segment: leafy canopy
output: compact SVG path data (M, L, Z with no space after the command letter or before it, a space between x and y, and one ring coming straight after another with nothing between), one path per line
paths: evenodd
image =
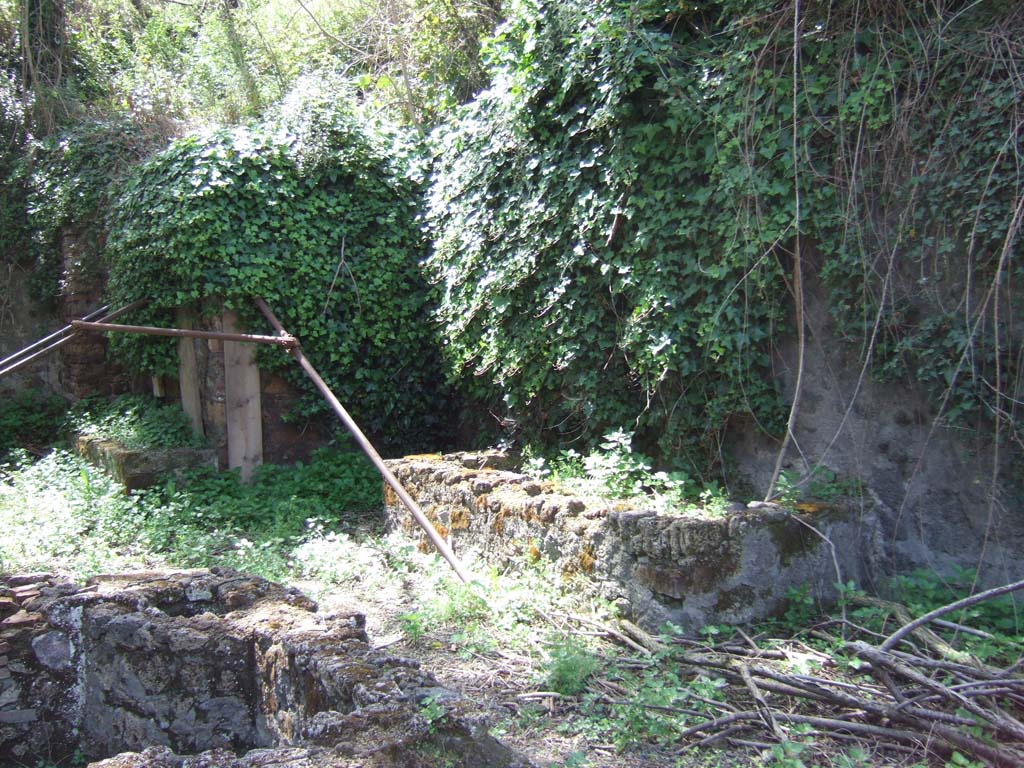
M417 267L425 245L414 218L419 185L411 155L397 134L363 116L342 94L341 85L305 81L263 125L197 134L183 138L142 166L127 180L110 216L111 291L117 304L145 296L150 302L140 319L169 325L177 306L213 313L220 303L237 310L250 330L266 330L266 322L254 309L252 297L264 297L286 328L302 341L305 351L343 402L349 403L368 429L410 449L430 440L443 426L445 390L440 378L429 320L430 293ZM142 337L116 337L116 350L140 371L170 372L175 364L173 344ZM268 350L262 361L269 368L286 366L285 375L311 392L300 371L279 350ZM310 394L303 407L306 414L322 409L320 397Z
M1019 47L1024 11L1013 4L973 4L930 11L915 4L835 3L801 8L798 76L794 78L793 5L750 0L666 7L660 3L538 1L517 3L490 49L493 85L438 131L427 216L436 248L428 264L442 289L440 308L450 375L535 440L590 442L613 429L635 430L642 451L657 445L661 459L686 457L700 470L719 459L723 431L739 418L777 433L784 407L772 363L775 345L792 327L794 243L799 226L805 298L831 310L855 371L863 360L876 376L913 377L930 387L948 422L993 415L1016 430L1019 413L1021 339L1005 325L1016 315L1010 282L1020 280L1022 157Z

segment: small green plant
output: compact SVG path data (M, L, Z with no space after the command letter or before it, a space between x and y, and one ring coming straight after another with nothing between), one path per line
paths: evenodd
M806 763L800 757L807 749L808 745L800 741L786 740L778 744L773 745L769 751L771 760L768 764L768 768L808 768Z
M817 603L810 591L810 586L805 584L798 587L790 587L786 593L787 606L783 615L783 621L785 626L794 630L799 630L809 625L819 613Z
M835 472L825 467L818 466L813 468L809 474L803 475L792 470L782 470L775 486L774 501L785 507L794 507L802 501L833 502L843 498L857 498L863 493L863 486L857 478L842 478Z
M561 768L588 768L592 765L591 761L587 758L586 754L582 752L572 752L564 759L561 765Z
M699 494L700 507L704 512L716 516L724 516L729 510L730 501L724 490L719 487L716 483L704 488Z
M429 733L435 733L438 729L445 721L448 715L447 711L437 695L431 695L424 698L420 706L419 714L427 722Z
M593 452L583 460L587 476L600 485L605 492L614 497L629 497L643 494L645 482L651 477L651 467L649 458L632 451L632 435L621 428L605 435L604 440L600 445L601 450Z
M837 756L835 762L836 768L870 768L871 764L871 754L865 749L859 747L855 747Z
M715 625L712 624L703 626L698 633L711 645L726 639L733 637L736 633L735 627L728 625Z
M954 751L950 759L945 764L946 768L985 768L985 764L980 761L975 761L968 758L958 751Z
M586 690L587 681L601 667L601 660L577 642L566 639L555 645L550 652L550 658L543 667L545 684L548 689L566 696L576 696Z
M728 499L717 484L711 484L700 493L701 505L688 504L687 500L698 496L699 486L684 472L652 471L652 459L632 450L633 434L620 429L606 434L600 446L585 456L572 449L563 450L555 457L549 460L530 449L524 450L522 470L536 477L550 480L572 492L599 494L614 498L635 499L665 512L699 508L712 514L722 514L728 509Z

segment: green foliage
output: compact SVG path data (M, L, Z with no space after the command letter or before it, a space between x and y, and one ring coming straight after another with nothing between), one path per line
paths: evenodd
M427 696L420 705L420 716L427 722L429 733L434 733L444 722L447 718L448 714L442 702L438 700L438 696Z
M771 760L768 764L768 768L808 768L808 764L800 757L808 749L808 744L798 740L787 739L778 744L772 745L770 750Z
M411 2L380 2L376 0L308 0L300 6L286 0L246 0L195 5L178 3L151 4L120 0L90 0L66 6L69 68L61 95L71 113L87 105L94 112L126 115L139 122L170 129L174 120L227 124L254 117L283 96L302 75L318 70L350 73L374 104L414 123L434 119L438 111L470 98L487 80L480 62L480 41L492 31L499 17L498 2L415 0Z
M14 448L29 449L38 452L54 443L58 437L67 405L63 399L53 396L48 396L32 391L21 391L0 399L0 464Z
M576 642L567 641L557 644L551 649L549 659L544 668L546 688L566 696L575 696L586 690L588 680L602 665L602 660Z
M88 398L78 402L68 411L65 428L76 434L115 440L126 448L138 450L185 447L206 447L206 441L193 432L190 421L179 407L165 404L150 397L135 395L123 395L107 401Z
M582 716L575 727L595 740L609 740L619 751L650 743L665 745L674 743L677 733L691 722L683 710L707 712L715 711L704 700L721 701L724 697L725 679L699 675L691 680L686 680L684 670L670 658L663 658L657 666L640 673L635 673L616 668L609 670L605 676L626 689L629 695L611 705L604 696L591 694L585 695L581 710Z
M965 652L986 663L1001 665L1010 664L1020 657L1020 637L1024 621L1019 600L1012 595L1006 595L942 618L979 631L982 635L959 632L955 627L932 624L927 627L942 637L954 648ZM977 591L974 571L968 570L958 571L943 577L932 571L921 570L892 578L882 593L887 599L905 607L911 617L918 617L963 598ZM891 609L883 602L861 600L866 594L851 582L836 584L839 608L832 611L833 615L842 610L844 618L874 633L889 635L900 625L894 620ZM789 588L786 595L787 603L782 619L774 626L775 630L800 634L822 617L826 610L815 600L807 585ZM842 663L850 663L851 659L841 658ZM853 660L852 666L856 667L860 662ZM831 654L835 648L826 648Z
M138 566L140 560L139 539L140 512L134 500L124 494L123 487L73 454L58 449L37 461L24 460L6 471L0 483L0 517L5 522L0 528L0 563L5 570L30 572L40 570L70 573L85 577L101 572L112 572Z
M435 595L418 610L401 616L400 621L407 636L416 640L427 633L431 628L444 627L455 628L450 637L452 642L467 651L493 646L495 641L489 629L494 618L494 611L488 600L488 591L482 584L475 582L464 584L451 581L443 581L438 586Z
M986 411L1016 423L1019 340L1003 325L1013 301L1002 281L1019 272L1020 241L1012 224L1020 189L1019 83L1009 29L1019 29L1019 9L971 7L944 17L899 4L861 12L850 2L803 10L800 44L801 76L794 96L791 7L762 2L720 2L668 13L662 5L539 1L517 5L491 46L493 84L436 135L436 168L427 215L437 246L429 263L444 292L440 306L452 379L520 426L528 442L594 444L612 428L635 423L639 445L660 460L682 457L691 474L704 474L719 460L720 437L729 423L742 418L777 433L784 405L775 390L770 362L778 327L786 330L798 191L806 296L825 302L856 351L871 356L877 375L912 375L945 399L947 421ZM990 32L1001 40L998 57L985 57Z
M685 472L653 471L651 458L632 449L633 435L620 428L606 434L600 444L585 457L572 449L561 450L550 462L543 456L537 454L528 446L523 453L523 471L558 484L567 491L633 500L650 505L664 512L695 510L699 509L712 514L724 514L730 504L727 495L716 483L710 483L701 491Z
M143 296L150 302L136 317L143 322L167 324L175 307L195 307L197 312L214 313L223 305L237 310L248 328L263 331L268 325L255 309L252 297L265 298L287 329L301 340L306 354L368 432L385 436L385 444L413 450L444 439L446 390L441 379L429 316L430 293L417 267L425 246L414 219L418 187L411 150L394 131L362 114L344 94L341 82L325 78L320 84L307 79L264 125L195 135L180 140L139 168L126 182L110 218L111 294L118 305ZM114 350L136 370L167 373L174 367L173 344L148 338L120 337L114 340ZM327 408L297 367L279 349L265 350L260 365L285 369L284 375L309 393L298 414L319 412Z
M803 501L822 502L833 502L845 498L855 499L860 498L864 491L861 482L854 478L842 477L832 470L819 464L803 475L792 470L782 470L775 486L773 501L788 507L794 507Z
M438 166L428 212L437 247L430 263L445 289L441 306L452 373L481 398L522 418L529 437L555 440L580 435L591 440L617 425L636 422L642 444L657 444L663 454L690 453L703 469L715 437L729 415L753 412L770 424L778 424L779 404L768 379L765 341L777 313L778 266L764 256L789 223L787 189L763 190L778 213L768 226L752 229L749 201L763 186L715 126L735 105L711 103L711 83L679 82L666 69L676 58L672 36L650 29L618 4L602 3L522 5L495 43L496 81L438 140ZM754 185L737 200L738 187Z
M379 509L381 504L381 485L374 469L361 454L322 449L315 453L309 464L300 463L292 467L265 464L257 468L250 483L241 483L236 473L218 473L211 470L196 470L186 475L184 479L150 491L145 495L146 504L160 510L161 530L153 533L162 537L157 551L169 550L179 541L186 543L192 532L209 531L239 532L258 539L253 546L269 541L277 543L304 536L312 530L338 527L344 519L371 509ZM182 533L180 526L184 526L188 532Z
M811 624L813 620L820 615L821 610L806 584L799 587L790 587L786 594L786 607L783 617L783 621L785 626L798 630Z
M57 134L28 142L5 155L10 163L0 191L6 205L2 216L9 219L2 246L7 259L32 269L31 287L34 298L44 303L54 301L71 272L75 276L103 274L103 263L100 256L105 235L104 220L108 204L118 182L128 167L150 151L156 139L137 125L119 119L107 120L84 120ZM72 233L74 245L67 263L62 262L61 233Z
M23 461L7 470L0 485L0 561L11 570L56 570L84 577L99 572L111 572L159 563L182 567L230 566L280 581L306 560L299 551L304 543L324 536L324 527L343 527L369 510L380 510L382 488L373 468L361 455L325 449L316 454L310 464L293 467L262 466L251 484L242 484L235 473L194 472L168 484L131 496L102 472L66 451L58 450L35 462Z
M1021 648L1020 639L1024 626L1024 614L1019 597L1010 594L985 602L944 618L988 633L991 637L985 638L953 632L952 643L986 662L998 665L1012 663L1020 657ZM959 570L943 578L931 571L917 571L894 578L887 591L893 599L906 605L912 616L919 616L976 592L975 573L971 570ZM941 634L949 636L950 632L939 630Z

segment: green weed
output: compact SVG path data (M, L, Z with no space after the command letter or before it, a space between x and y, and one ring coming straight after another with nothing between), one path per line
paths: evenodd
M601 660L577 642L566 639L554 646L550 652L550 659L543 665L544 684L548 690L554 691L565 696L576 696L585 690L589 679L602 665Z
M242 484L235 473L193 472L176 481L131 495L101 471L66 450L56 450L37 462L24 457L19 463L10 465L4 482L0 483L0 554L6 570L56 570L82 576L162 563L188 567L225 565L281 581L300 566L315 569L317 544L325 540L324 526L342 527L362 520L367 510L380 503L380 483L372 479L372 468L359 456L332 451L318 452L312 464L288 468L263 466L251 485Z
M53 396L48 396L29 391L22 391L0 399L0 464L12 458L11 453L16 449L29 449L38 454L57 440L67 405L63 399Z
M152 398L138 395L121 395L108 402L90 397L77 403L69 410L65 423L65 429L76 434L114 440L129 449L144 450L185 447L206 447L206 440L195 434L187 417L181 409Z

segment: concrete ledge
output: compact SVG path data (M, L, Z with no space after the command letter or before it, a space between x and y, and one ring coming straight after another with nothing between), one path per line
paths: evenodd
M206 466L218 468L217 453L215 449L173 448L139 450L126 448L116 441L104 438L88 436L78 436L75 443L77 452L91 463L103 469L130 491L146 488L155 484L163 475L179 473L184 470Z
M825 600L834 598L839 580L866 583L878 575L883 560L881 525L874 509L827 507L813 514L794 514L775 505L734 505L733 511L716 516L698 511L665 514L613 500L573 496L511 469L510 459L501 455L460 453L443 456L417 456L388 461L388 465L418 502L437 530L461 556L476 556L498 566L546 559L567 575L579 575L598 595L615 603L624 615L653 631L669 621L692 633L707 624L752 622L783 611L790 589L807 587L812 595ZM417 538L425 552L431 545L393 493L385 487L385 510L388 526Z

